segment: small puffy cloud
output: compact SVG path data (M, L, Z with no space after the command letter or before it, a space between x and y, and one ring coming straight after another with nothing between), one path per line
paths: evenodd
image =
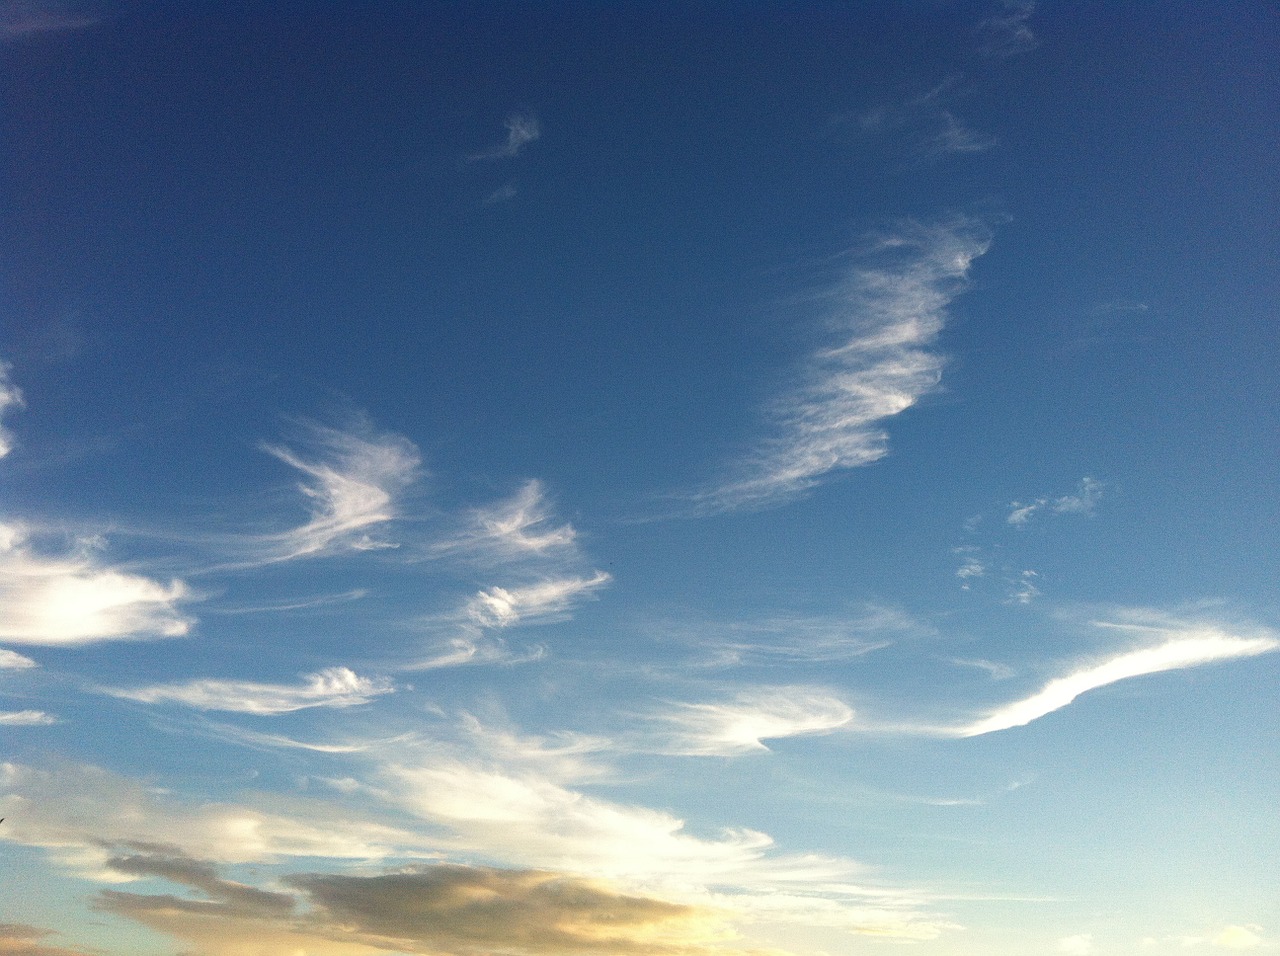
M1086 933L1070 936L1059 940L1056 947L1057 952L1072 956L1089 956L1094 950L1092 934Z
M826 693L805 688L780 687L743 692L731 701L719 703L679 704L670 712L660 715L659 721L674 728L670 738L659 745L663 751L674 754L732 756L768 750L765 740L832 732L852 722L855 713L844 702Z
M0 458L7 456L13 448L13 439L11 434L3 425L3 418L10 408L20 408L24 404L21 392L12 382L9 376L10 365L0 360ZM0 23L3 23L3 15L0 13Z
M774 404L774 433L740 469L740 475L694 498L703 510L712 512L774 504L805 492L832 471L869 465L887 455L888 436L883 423L910 408L939 386L944 359L933 347L944 326L950 302L963 290L971 264L990 247L989 231L978 221L963 219L935 227L910 224L880 238L875 251L884 262L856 270L830 294L834 304L831 323L840 329L843 340L810 356L803 384Z
M55 724L60 721L40 710L23 710L21 711L0 711L0 725L9 726L38 726Z
M1034 515L1044 510L1059 514L1075 514L1092 515L1102 495L1104 487L1102 483L1090 477L1084 477L1080 481L1075 492L1055 497L1039 497L1029 503L1015 501L1011 503L1007 523L1017 526L1026 525Z
M303 677L302 684L293 685L211 679L130 689L108 689L107 693L117 697L148 703L175 703L203 710L213 710L265 715L280 714L313 707L344 708L369 703L374 697L392 692L395 688L389 680L363 677L344 667L333 667Z
M306 523L286 531L260 536L251 543L254 562L267 563L346 552L395 547L373 536L374 529L396 518L397 496L417 478L421 462L416 447L406 439L395 435L371 436L314 425L310 427L315 453L307 457L283 446L263 445L265 451L307 476L297 487L311 504L311 518Z
M181 603L194 597L184 582L175 578L165 583L132 572L103 565L90 546L58 558L41 554L31 548L27 531L18 525L0 525L0 638L13 643L39 645L78 645L97 641L182 636L188 633L194 621L179 610Z
M1022 726L1068 705L1083 693L1126 679L1273 652L1280 649L1280 638L1267 630L1248 636L1239 636L1207 624L1164 622L1153 624L1122 622L1094 622L1097 626L1160 639L1156 645L1125 652L1081 667L1048 683L1039 691L1026 698L1001 706L984 718L954 729L955 736L971 737Z

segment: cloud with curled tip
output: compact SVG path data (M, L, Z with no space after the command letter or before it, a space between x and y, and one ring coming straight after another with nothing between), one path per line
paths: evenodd
M196 597L184 582L176 578L165 582L103 563L89 544L73 553L56 557L40 553L31 546L29 532L23 526L0 524L0 639L17 644L60 646L74 646L102 641L178 637L188 634L194 622L180 607Z
M789 500L812 488L832 472L869 465L888 454L888 435L884 424L939 387L944 360L934 347L946 321L948 305L964 288L971 265L990 245L989 231L982 223L967 218L931 226L909 223L879 238L873 253L878 262L857 268L830 293L832 320L842 338L808 357L803 382L776 402L772 412L772 434L737 470L739 474L693 497L697 511L713 512L762 507Z
M396 547L393 543L375 537L374 530L397 517L397 496L417 479L421 462L416 446L398 435L371 435L314 425L309 426L313 454L306 455L281 445L263 444L263 450L305 475L298 488L310 504L310 520L286 531L258 536L250 541L247 565L275 563L295 559Z
M147 703L174 703L202 710L213 710L262 715L273 715L311 708L345 708L369 703L375 697L393 692L394 684L388 680L363 677L344 667L331 667L314 674L305 675L300 685L209 679L128 689L104 689L111 696Z

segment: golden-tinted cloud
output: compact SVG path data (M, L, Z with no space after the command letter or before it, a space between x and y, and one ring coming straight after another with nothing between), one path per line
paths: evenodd
M21 923L0 923L0 956L90 956L85 950L67 948L55 945L47 945L43 940L55 934L51 931Z
M197 891L200 897L104 890L97 896L97 907L180 939L198 956L275 956L304 951L310 956L361 956L378 953L411 953L480 956L498 952L515 956L545 956L580 953L595 956L727 956L743 952L731 946L735 935L722 913L709 908L620 892L608 884L565 873L442 864L374 876L313 873L287 877L282 882L299 894L269 891L222 879L209 863L171 855L141 853L112 859L109 866L124 876L160 878Z

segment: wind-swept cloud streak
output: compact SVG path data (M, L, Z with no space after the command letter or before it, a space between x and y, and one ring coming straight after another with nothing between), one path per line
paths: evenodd
M944 359L933 348L945 323L949 304L963 290L971 264L990 247L988 228L973 219L958 219L939 226L909 224L878 240L873 252L884 263L856 269L830 296L836 302L831 321L846 338L838 344L817 352L809 358L805 384L780 400L774 410L775 436L764 443L736 477L694 497L698 508L709 512L764 506L789 499L813 487L829 472L869 465L888 453L888 435L883 425L939 386Z
M13 443L13 435L4 427L3 419L10 408L21 408L24 404L21 391L12 382L9 376L10 364L0 360L0 459L6 456L12 451Z
M467 600L455 611L431 623L435 626L444 626L453 632L441 650L427 658L402 666L401 670L424 670L468 664L503 662L510 663L520 660L536 659L542 655L541 649L522 655L513 655L496 633L519 625L542 624L561 619L579 602L589 598L613 579L610 574L598 570L588 577L549 578L530 584L509 588L497 586L481 590Z
M12 41L32 36L85 28L98 23L98 18L74 12L67 3L58 3L51 0L4 0L0 5L0 41Z
M657 717L658 722L673 727L669 738L658 743L658 749L664 753L695 756L734 756L769 751L764 741L796 736L829 733L847 725L854 719L854 711L839 699L827 693L807 688L786 687L744 691L730 701L715 703L681 703Z
M455 555L485 562L500 563L560 554L573 555L576 550L576 530L569 524L554 524L550 506L541 482L531 479L512 498L489 507L473 509L467 526L456 534L434 544L431 551L440 555Z
M29 669L38 666L35 661L15 652L3 649L0 649L0 670L7 669Z
M90 952L80 949L72 949L57 945L46 944L45 940L55 935L54 931L48 930L22 923L0 923L0 954L7 956L90 956ZM95 949L92 953L100 952Z
M0 725L9 726L41 726L59 723L58 719L42 711L36 710L23 710L21 711L0 711Z
M37 552L30 545L28 531L20 525L0 525L0 639L19 644L66 646L109 640L186 636L194 620L179 610L181 604L195 597L184 582L176 578L164 583L130 571L104 565L95 552L98 542L87 542L72 554L54 558Z
M259 715L274 715L310 708L345 708L369 703L375 697L393 692L394 684L388 680L363 677L344 667L332 667L304 677L301 684L293 685L211 679L130 689L108 688L103 691L116 697L147 703L174 703L202 710L226 711Z
M1003 0L1004 12L982 21L975 30L982 40L980 50L984 55L997 58L1007 58L1027 52L1038 46L1038 40L1028 23L1035 10L1035 3L1031 0Z
M1103 494L1104 483L1087 476L1080 480L1075 492L1054 498L1040 497L1028 503L1016 501L1011 503L1007 523L1017 526L1026 525L1035 514L1045 509L1058 514L1075 514L1092 515Z
M1086 692L1120 681L1140 676L1263 654L1280 649L1280 639L1268 632L1249 637L1235 636L1212 626L1188 626L1170 629L1130 623L1096 622L1098 626L1134 633L1160 632L1166 639L1156 646L1131 651L1088 665L1048 683L1038 692L1026 698L1001 706L982 719L954 728L948 735L960 737L973 737L1022 726L1065 707Z
M421 461L416 447L406 439L396 435L367 436L352 432L314 425L309 428L318 454L309 458L281 445L264 445L262 449L307 476L297 487L311 503L311 520L287 531L260 536L250 543L253 554L248 564L263 564L351 551L365 551L396 546L373 536L372 530L396 518L397 496L417 478Z

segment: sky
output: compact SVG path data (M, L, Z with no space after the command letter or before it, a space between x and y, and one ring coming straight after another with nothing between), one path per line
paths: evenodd
M419 3L5 0L0 6L0 867L0 953L18 956L1109 956L1280 952L1280 591L1280 341L1277 225L1280 13L1272 3L953 2Z

